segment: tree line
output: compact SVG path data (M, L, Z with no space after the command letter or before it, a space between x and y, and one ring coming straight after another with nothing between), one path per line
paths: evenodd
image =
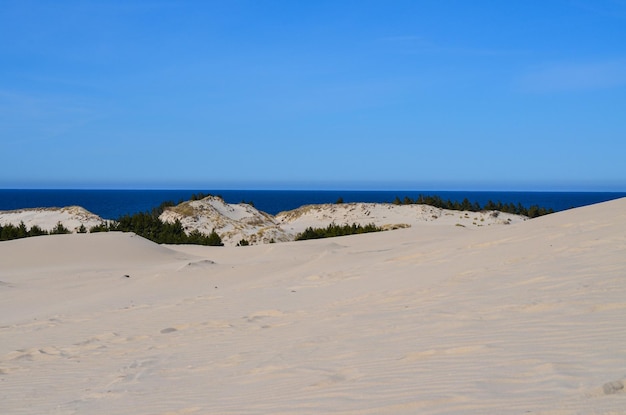
M0 225L0 241L4 241L34 236L61 234L67 234L72 232L59 222L51 231L47 231L34 224L29 230L23 222L16 226L12 224ZM82 224L78 231L79 232L86 233L87 229Z
M131 232L157 243L162 244L193 244L213 246L224 246L221 238L214 230L208 235L195 229L187 235L179 219L172 223L162 221L159 217L166 207L174 206L173 202L167 201L150 211L124 215L113 221L105 221L87 230L83 224L78 230L79 233L90 233L114 231ZM0 241L52 234L65 234L72 233L59 222L52 230L48 232L35 225L28 229L22 221L18 226L10 225L0 226Z
M297 234L295 240L299 240L316 239L341 236L365 233L382 231L383 229L373 224L362 225L354 223L351 225L347 224L343 225L336 225L335 223L331 223L325 228L318 228L308 227L304 232Z
M552 213L554 213L554 209L547 209L537 205L533 205L527 208L520 203L516 204L511 203L505 204L499 201L496 203L490 200L483 206L476 202L471 202L466 198L461 202L448 200L444 200L438 196L425 196L420 194L416 200L406 196L403 200L397 197L392 203L397 205L420 204L428 205L439 208L451 210L470 211L474 212L495 210L502 212L526 216L532 218Z

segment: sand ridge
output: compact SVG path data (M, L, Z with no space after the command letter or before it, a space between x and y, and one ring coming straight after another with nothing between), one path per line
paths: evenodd
M367 225L373 224L387 230L414 226L433 225L466 227L474 229L487 226L516 224L529 218L523 216L494 211L474 212L447 210L425 205L397 205L389 203L355 203L308 205L273 216L261 211L246 203L231 204L216 196L208 196L202 199L183 202L176 206L166 207L159 217L161 221L172 223L179 220L186 233L197 231L207 235L214 231L218 233L225 245L234 246L238 244L244 239L251 244L261 244L293 241L297 235L309 227L324 228L333 223L338 225L353 224ZM0 225L11 224L18 227L23 223L28 231L35 225L46 231L50 231L59 223L72 232L78 232L82 224L86 231L107 221L80 207L73 206L62 208L41 208L0 211Z

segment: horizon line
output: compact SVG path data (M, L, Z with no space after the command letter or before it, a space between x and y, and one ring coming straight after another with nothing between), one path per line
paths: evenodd
M618 190L611 188L568 188L564 187L552 188L444 188L408 188L362 188L348 187L344 188L332 187L296 187L292 188L280 187L251 187L247 188L235 186L233 187L182 187L178 186L172 187L152 187L148 186L126 187L115 187L103 186L87 187L83 186L69 187L62 186L38 187L27 186L25 187L0 187L0 190L49 191L195 191L199 192L208 191L257 191L261 192L268 191L301 192L339 192L343 191L350 192L467 192L508 192L565 193L626 193L626 190Z

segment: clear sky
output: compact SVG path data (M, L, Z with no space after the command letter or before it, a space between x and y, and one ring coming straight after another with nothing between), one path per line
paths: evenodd
M263 0L183 1L0 0L0 188L167 188L497 190L626 190L626 0L378 0L331 1Z

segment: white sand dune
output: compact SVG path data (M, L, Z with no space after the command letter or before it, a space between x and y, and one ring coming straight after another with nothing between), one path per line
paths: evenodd
M96 215L79 206L69 206L60 208L33 208L4 211L0 211L0 225L6 225L11 224L18 227L22 222L29 231L33 226L37 226L46 231L50 231L59 223L72 232L76 232L82 224L87 230L95 226L100 224L105 221Z
M491 211L475 212L447 210L424 205L397 205L389 203L355 203L306 205L294 210L279 213L275 216L262 212L247 204L229 204L219 197L209 196L204 199L184 202L176 206L167 208L160 216L161 220L172 223L178 219L187 233L196 230L208 235L214 230L219 234L225 245L236 246L243 238L252 244L293 241L297 235L309 227L324 228L332 223L342 225L355 223L363 225L374 224L385 229L395 229L399 227L421 226L425 224L475 228L494 225L508 225L529 219L523 216Z
M318 228L327 226L332 223L340 225L357 223L362 225L373 224L388 229L426 224L475 228L494 225L507 225L516 223L529 219L523 216L493 211L474 212L446 210L424 205L396 205L388 203L357 203L306 205L294 210L282 212L275 216L258 210L246 203L230 204L216 196L209 196L203 199L183 202L176 206L167 207L160 216L161 221L172 223L178 220L187 234L196 230L207 235L214 231L218 233L225 245L236 246L243 238L251 244L257 244L292 241L308 227ZM0 211L0 225L10 225L19 226L23 223L28 231L35 225L46 231L52 231L59 223L72 232L78 232L81 225L88 231L94 226L102 224L105 220L81 207L71 206L60 208L40 208Z
M414 226L408 229L331 239L238 247L159 246L132 234L118 233L46 236L0 243L0 414L331 414L626 414L626 199L621 199L514 224L471 229L455 226Z
M275 242L283 242L295 239L279 227L272 215L258 210L246 203L234 204L226 203L222 198L215 196L209 196L203 199L183 202L176 206L166 208L160 216L161 221L172 223L178 219L187 233L196 230L207 235L214 231L219 234L225 245L235 246L244 238L251 244Z
M356 223L361 225L370 224L385 228L396 228L400 226L444 225L461 226L473 228L495 225L508 225L529 219L524 216L494 211L485 211L479 212L448 210L420 204L397 205L389 203L344 203L342 204L329 204L307 205L294 210L280 213L276 216L276 220L282 228L294 235L303 231L309 227L326 227L332 223L339 225Z

